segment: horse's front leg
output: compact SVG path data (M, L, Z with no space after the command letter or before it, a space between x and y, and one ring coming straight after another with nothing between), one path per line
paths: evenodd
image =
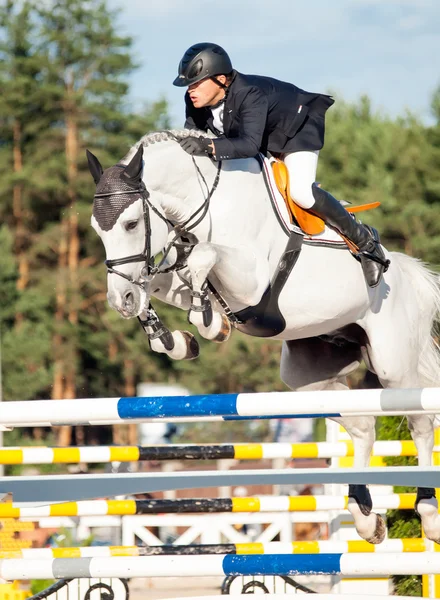
M219 291L231 298L242 307L257 304L266 288L268 281L268 274L258 278L258 266L256 257L252 252L235 248L231 248L207 242L203 242L196 245L192 251L187 263L191 278L191 293L192 301L188 316L190 322L196 326L199 332L204 338L218 342L222 342L228 339L231 331L231 325L227 316L217 308L217 302L214 307L211 302L208 286L208 277L211 272L220 284Z
M150 347L153 351L166 354L171 358L177 360L187 359L187 360L196 358L199 354L199 346L197 341L193 335L187 331L177 331L171 332L162 322L156 312L150 304L149 308L142 313L138 318L141 325L148 337Z
M432 455L434 444L434 429L433 425L434 415L414 415L407 417L409 428L418 453L418 465L423 467L432 465ZM417 494L415 508L421 519L423 529L428 539L440 544L440 516L438 513L438 504L434 488L417 488Z
M360 537L373 544L379 544L384 540L386 532L386 526L382 517L372 511L372 501L368 486L359 484L360 485L349 485L349 498L347 507L354 520L356 530ZM375 417L348 417L332 419L344 426L352 441L354 449L354 468L365 468L369 466L370 458L375 438Z

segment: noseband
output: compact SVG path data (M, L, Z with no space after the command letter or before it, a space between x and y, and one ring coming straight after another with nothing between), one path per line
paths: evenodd
M100 198L131 194L138 194L142 200L145 235L144 249L141 253L123 258L108 260L104 262L108 273L116 274L121 277L145 290L147 284L158 274L163 274L180 270L186 266L187 259L193 248L198 242L196 236L189 232L203 220L208 211L211 198L218 185L221 169L221 162L219 162L215 179L213 184L202 204L183 224L175 225L160 213L149 200L150 194L142 180L140 180L138 188L127 191L116 191L95 194L94 198ZM151 252L151 222L150 209L169 227L171 233L175 233L174 237L163 250L162 256L158 264L155 264L155 259ZM119 266L136 262L144 262L145 266L141 270L140 279L136 280L115 268ZM177 259L174 264L166 268L162 268L170 252L174 247L177 251ZM197 171L208 190L205 179L193 157L192 158ZM190 223L197 217L196 222Z

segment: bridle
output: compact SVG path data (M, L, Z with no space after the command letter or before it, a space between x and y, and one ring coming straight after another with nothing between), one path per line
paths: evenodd
M187 259L193 248L198 242L196 236L190 232L204 219L208 211L211 198L218 185L219 181L222 162L219 162L215 179L210 190L202 173L196 162L192 156L194 165L208 192L202 204L183 224L175 225L158 211L150 201L150 194L143 181L139 180L138 187L132 190L116 191L95 194L95 199L120 195L137 194L141 197L142 201L145 230L145 239L144 248L141 253L122 258L104 261L108 272L121 277L145 290L146 285L158 274L162 274L179 271L186 266ZM156 265L155 258L151 253L151 217L150 210L154 212L160 219L166 223L171 233L175 234L173 238L162 251L162 257ZM115 268L127 264L143 261L145 264L140 273L140 279L136 280ZM172 266L162 268L170 252L174 247L177 251L177 260ZM126 165L116 165L124 169Z

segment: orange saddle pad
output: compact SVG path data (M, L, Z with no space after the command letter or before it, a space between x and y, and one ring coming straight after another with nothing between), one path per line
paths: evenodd
M289 174L285 163L279 160L272 161L272 168L275 182L279 191L284 198L291 220L295 219L301 229L308 235L317 235L323 232L325 228L325 224L323 220L299 206L291 197L289 191ZM353 213L375 208L380 205L380 201L356 206L345 206L347 211Z

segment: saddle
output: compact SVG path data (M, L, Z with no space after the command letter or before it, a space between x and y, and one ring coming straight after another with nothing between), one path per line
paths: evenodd
M295 223L308 235L318 235L324 231L325 227L324 221L307 210L301 207L291 198L289 190L289 175L287 167L283 161L277 159L272 162L272 169L275 182L280 193L284 199L289 215L291 222ZM346 210L351 213L355 213L372 209L379 206L381 202L374 202L355 206L345 206Z

